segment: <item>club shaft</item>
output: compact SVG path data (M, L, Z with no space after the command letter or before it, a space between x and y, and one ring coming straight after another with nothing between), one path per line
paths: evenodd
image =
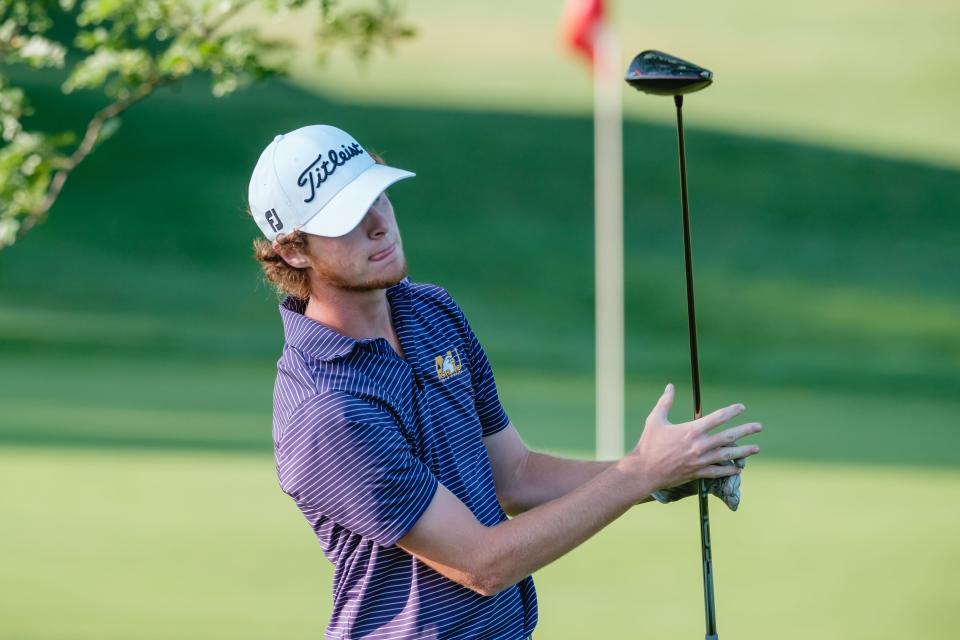
M696 326L691 241L683 122L682 113L683 95L673 96L676 107L683 225L687 305L694 409L694 419L702 418L702 410ZM699 511L706 625L706 640L713 640L717 639L712 559L709 523L708 497L705 480L699 480Z

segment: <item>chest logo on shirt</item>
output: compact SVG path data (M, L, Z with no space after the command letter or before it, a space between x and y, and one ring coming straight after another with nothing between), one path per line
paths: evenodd
M435 359L435 366L438 377L441 381L460 374L464 371L459 354L456 348L452 350L448 350L445 355L438 355Z

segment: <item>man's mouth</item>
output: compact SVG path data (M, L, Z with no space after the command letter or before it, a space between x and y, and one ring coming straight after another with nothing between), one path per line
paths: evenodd
M371 261L379 261L391 255L395 251L396 247L396 243L393 243L387 248L381 251L370 256L369 259Z

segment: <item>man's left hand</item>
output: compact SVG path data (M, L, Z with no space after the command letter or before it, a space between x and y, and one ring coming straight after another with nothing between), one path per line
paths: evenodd
M719 498L733 511L737 510L740 500L740 474L717 478L706 479L707 491ZM656 500L662 503L669 503L699 493L699 480L693 480L684 484L671 488L655 491L652 495ZM738 459L718 462L719 465L735 465L742 469L745 467L746 459ZM736 446L735 442L729 446Z

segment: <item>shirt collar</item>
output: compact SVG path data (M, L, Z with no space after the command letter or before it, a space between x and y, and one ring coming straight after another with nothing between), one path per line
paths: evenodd
M355 339L340 333L304 315L307 303L306 299L288 295L279 305L279 309L283 324L286 343L323 361L330 361L348 355L356 345L372 342L376 338ZM405 277L400 282L385 291L391 304L398 296L408 296L410 284L409 277Z

